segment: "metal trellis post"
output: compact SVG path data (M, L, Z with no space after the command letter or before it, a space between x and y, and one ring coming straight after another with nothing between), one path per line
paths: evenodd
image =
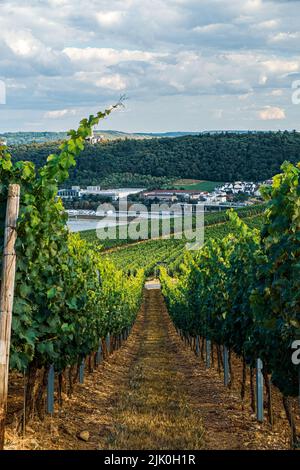
M224 345L223 352L224 372L224 385L228 387L230 379L229 374L229 357L228 348L225 346Z
M55 374L54 367L55 366L51 365L48 372L47 389L47 413L52 414L53 414L54 410L54 394Z
M263 368L263 363L261 359L257 359L256 366L256 383L257 405L257 419L259 422L263 422L264 416L264 382L262 370Z
M84 373L85 363L85 359L82 359L82 361L79 367L79 383L82 384L84 383Z
M211 366L211 340L207 339L206 340L206 368L210 368Z

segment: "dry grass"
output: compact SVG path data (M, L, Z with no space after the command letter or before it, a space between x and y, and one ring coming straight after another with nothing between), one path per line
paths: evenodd
M109 437L103 443L104 447L112 449L197 449L202 448L203 440L203 426L200 413L190 405L185 384L185 377L183 372L184 364L178 362L174 356L174 349L168 333L167 325L168 319L162 310L161 293L156 290L146 292L145 305L145 313L139 320L140 325L136 325L141 331L137 356L128 377L129 387L121 391L113 408L112 418L113 424Z

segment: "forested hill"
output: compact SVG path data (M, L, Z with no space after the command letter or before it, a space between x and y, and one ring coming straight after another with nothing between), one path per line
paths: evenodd
M87 146L75 169L71 173L70 183L85 184L94 184L112 175L122 173L148 175L159 177L164 176L170 178L191 178L218 181L245 180L266 180L278 172L283 161L288 160L294 163L300 161L300 133L279 132L275 133L267 133L231 134L214 134L143 140L122 140ZM57 152L57 145L52 143L36 144L24 145L10 148L16 160L32 160L39 166L45 162L47 155Z

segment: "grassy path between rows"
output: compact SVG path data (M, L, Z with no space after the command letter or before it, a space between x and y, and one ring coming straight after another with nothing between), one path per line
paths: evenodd
M275 435L264 425L259 425L248 412L243 411L239 398L223 387L221 378L215 370L207 371L191 351L184 346L177 334L169 318L161 292L150 283L145 290L144 302L134 328L127 342L93 373L87 375L84 385L77 385L73 397L69 399L65 397L64 407L51 418L49 416L43 423L37 422L31 424L24 439L15 440L12 430L8 430L7 448L46 449L149 449L165 450L280 448L285 448L289 445ZM89 434L86 442L78 438L78 433L84 431Z
M142 313L136 326L138 333L138 341L136 347L136 356L132 362L128 377L128 387L123 388L116 399L111 418L112 426L107 446L114 449L134 449L138 448L151 449L197 449L203 446L203 426L200 412L191 405L187 391L184 371L185 365L181 358L177 356L168 331L169 320L162 308L161 292L157 290L148 290L145 295L145 300Z

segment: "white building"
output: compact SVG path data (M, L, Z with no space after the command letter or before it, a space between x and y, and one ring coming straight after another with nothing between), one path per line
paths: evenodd
M90 137L89 135L85 140L89 143L93 145L99 143L103 142L105 139L103 135L99 135L95 136L93 129Z
M101 187L99 186L87 186L86 191L87 191L92 194L93 193L97 194L98 193L101 191Z
M258 189L260 185L259 183L238 181L239 182L230 183L226 183L215 190L218 192L222 192L226 194L237 194L242 193L250 195L254 195L255 193Z
M81 191L76 189L73 189L73 186L72 189L59 189L57 195L62 199L72 199L77 197L81 197Z
M101 196L105 198L109 198L115 201L120 199L124 199L133 194L137 194L145 190L142 188L129 188L107 189L101 190L100 186L89 186L88 185L86 189L82 189L78 186L72 186L72 189L60 189L57 195L63 199L70 199L76 197L80 198L85 195L94 195Z

